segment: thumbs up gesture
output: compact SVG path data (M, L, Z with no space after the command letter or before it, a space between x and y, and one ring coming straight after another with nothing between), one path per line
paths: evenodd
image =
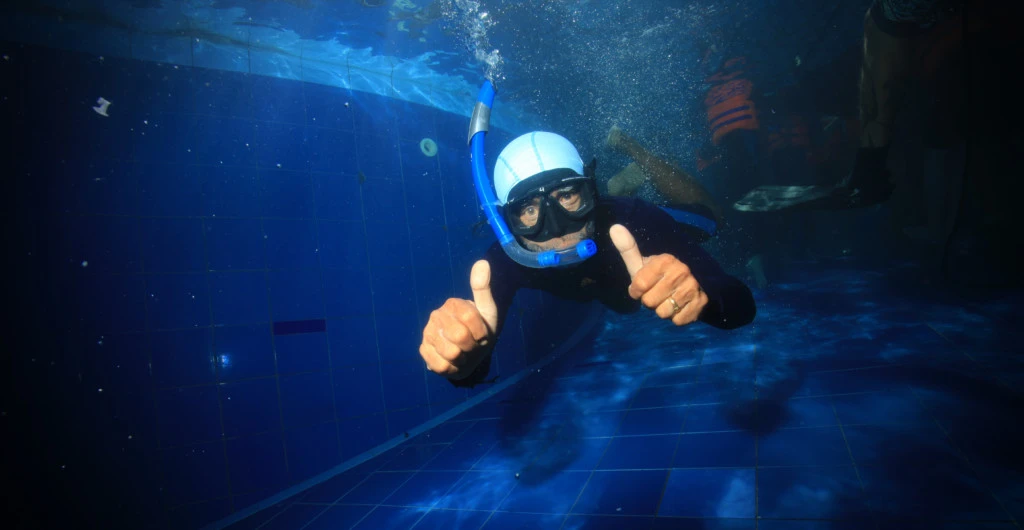
M498 321L498 311L490 289L490 267L486 259L475 262L471 271L470 280L474 301L449 297L440 308L432 312L423 332L423 337L419 351L429 370L453 380L463 379L469 376L486 356L494 342Z
M644 306L654 310L660 318L670 320L677 326L687 325L697 320L709 299L697 281L692 275L688 266L672 255L666 254L651 256L642 256L633 236L624 226L617 224L610 227L610 237L623 259L632 280L628 290L631 298L641 300Z

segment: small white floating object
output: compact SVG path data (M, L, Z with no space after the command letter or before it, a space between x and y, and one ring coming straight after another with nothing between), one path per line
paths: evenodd
M798 54L796 57L795 55L795 64L797 67L801 66L802 62L801 58Z
M108 117L107 110L111 104L111 102L100 96L97 101L97 106L91 108L96 112L96 113L104 117Z

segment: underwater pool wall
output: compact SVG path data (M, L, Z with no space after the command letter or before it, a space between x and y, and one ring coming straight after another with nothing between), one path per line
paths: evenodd
M0 43L0 111L8 140L2 147L9 187L6 230L12 264L11 383L4 395L3 435L16 446L8 451L5 476L17 487L12 502L39 524L65 519L108 527L195 528L227 517L406 433L487 390L460 390L425 370L416 349L428 312L450 296L471 297L467 276L472 263L494 240L487 228L474 234L472 227L481 217L472 188L466 137L468 118L421 104L350 88L222 69L157 62L8 41ZM588 316L580 306L527 291L518 297L498 346L492 374L507 378L556 349ZM496 127L488 140L489 152L506 144L515 133ZM424 138L434 140L437 151L420 149Z

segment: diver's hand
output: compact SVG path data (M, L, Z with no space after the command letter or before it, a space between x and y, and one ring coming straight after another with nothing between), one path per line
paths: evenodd
M494 331L497 327L498 311L490 289L490 268L487 260L478 260L471 270L470 280L474 301L455 298L450 298L439 308L432 312L423 332L423 338L419 351L429 370L450 379L459 380L469 376L489 352L495 338Z
M660 318L669 319L677 326L687 325L697 320L701 312L708 302L707 296L691 273L689 267L674 256L667 254L652 256L642 256L634 238L624 226L617 224L610 227L610 235L613 243L620 253L632 279L629 290L630 297L641 300L646 307L653 309Z

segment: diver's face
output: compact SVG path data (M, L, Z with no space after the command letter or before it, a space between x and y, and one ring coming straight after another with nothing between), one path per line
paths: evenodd
M591 237L593 230L592 220L579 230L559 237L555 237L541 242L533 241L525 237L519 238L522 245L529 250L536 252L551 250L560 250L572 247L582 241ZM573 186L568 186L552 191L548 196L567 212L575 212L582 207L583 201L577 188ZM536 197L531 201L525 203L518 212L518 217L523 226L533 226L538 222L541 197Z

